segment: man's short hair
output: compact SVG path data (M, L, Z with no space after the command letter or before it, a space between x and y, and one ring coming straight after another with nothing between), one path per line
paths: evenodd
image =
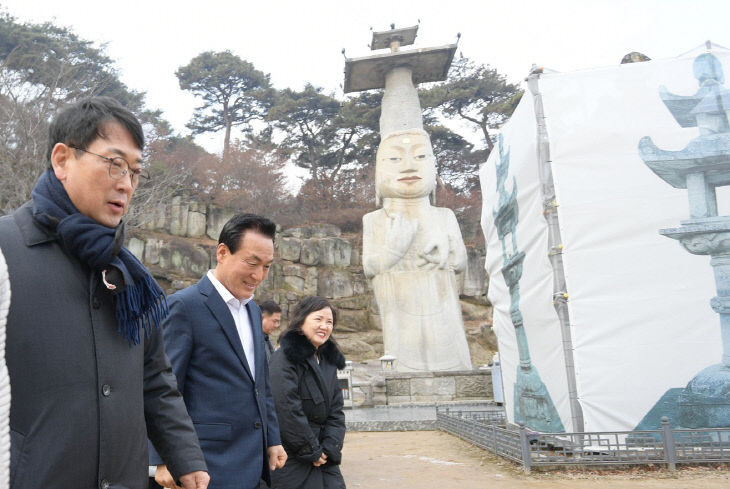
M282 311L281 307L275 302L271 300L263 301L259 306L263 314L271 315L275 313L281 313Z
M253 214L246 213L235 216L225 223L219 236L218 244L226 244L232 255L238 251L245 232L250 231L254 231L270 238L274 241L276 230L276 224L267 218Z
M136 146L142 151L144 144L144 135L142 127L135 115L113 98L104 96L97 96L83 99L64 109L56 116L49 128L49 137L47 153L47 159L50 167L51 155L54 147L58 142L80 149L86 149L98 138L104 138L107 124L112 123L118 123L129 132Z

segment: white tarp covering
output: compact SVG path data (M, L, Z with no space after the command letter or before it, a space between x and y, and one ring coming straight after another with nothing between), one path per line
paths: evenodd
M652 172L639 156L638 143L646 135L661 149L679 151L700 134L697 127L681 128L661 99L658 88L663 85L673 94L692 95L699 89L692 65L700 51L672 59L622 65L570 73L542 74L537 85L543 101L563 249L577 393L586 431L632 430L668 389L683 387L703 368L721 361L720 319L708 303L716 293L710 257L689 254L676 240L660 235L658 229L678 227L689 215L687 189L675 189ZM510 170L518 185L519 217L516 245L527 254L520 286L520 305L532 360L549 392L567 432L572 430L560 323L552 306L553 272L548 259L547 225L542 215L542 197L536 152L536 124L533 95L528 89L511 121L503 128L504 148L510 150ZM491 212L496 207L495 165L500 161L497 147L480 172L484 202L482 222L487 244L487 271L490 276L489 298L494 305L494 327L498 337L508 418L513 415L512 390L519 358L510 312L511 297L500 272L504 259ZM730 215L729 196L718 187L719 215ZM713 51L730 77L730 53L723 51Z
M547 223L542 214L542 196L538 174L535 115L532 103L525 98L513 115L508 126L504 128L504 152L509 151L509 175L505 186L511 194L515 178L519 214L516 229L517 249L526 253L520 286L520 305L532 364L549 392L566 430L571 431L569 409L559 321L552 304L552 269L547 255L548 245ZM493 322L499 345L505 404L512 406L519 359L514 327L510 317L510 293L501 272L504 262L501 242L493 225L493 212L498 207L495 161L499 159L499 148L495 146L489 160L480 170L483 200L482 220L487 244L487 271L490 277L489 298L494 306ZM513 409L507 409L508 421L515 422ZM508 238L507 247L512 246Z

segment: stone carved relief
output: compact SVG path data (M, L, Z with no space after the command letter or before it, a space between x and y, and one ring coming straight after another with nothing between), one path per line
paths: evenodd
M715 254L730 249L730 233L708 234L709 233L699 234L680 238L680 242L686 250L693 254L702 255Z

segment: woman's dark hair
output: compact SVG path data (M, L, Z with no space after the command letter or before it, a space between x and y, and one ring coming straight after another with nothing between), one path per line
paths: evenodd
M294 331L301 333L301 329L308 315L314 312L327 308L331 308L333 319L333 332L337 321L337 311L328 300L322 297L314 296L310 296L304 298L297 303L289 319L289 324L285 331L285 332ZM334 340L330 337L332 341Z
M47 154L50 169L51 156L54 146L59 142L78 149L84 150L98 138L104 138L107 124L112 123L117 123L127 130L138 148L142 150L144 146L144 135L142 127L135 115L113 98L105 96L98 96L83 99L61 111L52 122L49 128L49 136Z

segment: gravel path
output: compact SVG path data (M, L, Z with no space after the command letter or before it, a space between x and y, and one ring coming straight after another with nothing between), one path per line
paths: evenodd
M726 489L730 487L730 472L727 467L683 467L674 475L662 467L632 468L605 470L600 473L586 470L537 472L526 476L517 465L497 457L447 433L436 431L411 431L407 432L348 432L345 441L342 471L349 489L405 489L512 489L535 488L668 489Z

